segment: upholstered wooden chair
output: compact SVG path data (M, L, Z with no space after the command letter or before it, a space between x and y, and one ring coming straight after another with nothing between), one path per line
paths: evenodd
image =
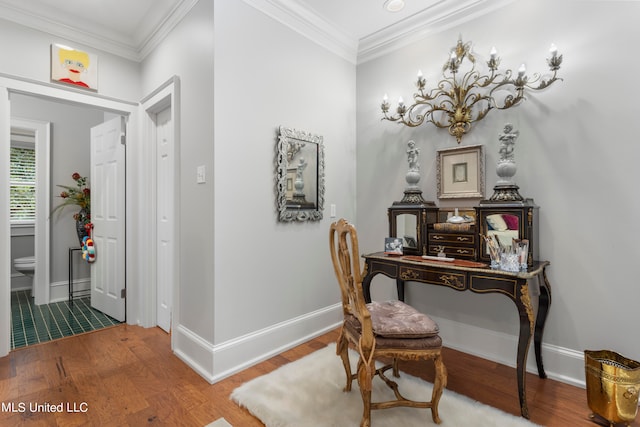
M363 295L358 240L355 227L343 219L330 225L330 248L332 261L341 291L344 320L337 344L337 354L341 357L346 375L346 385L343 391L350 391L353 379L357 380L363 402L363 413L360 427L369 427L371 423L371 410L404 406L420 408L430 408L433 421L439 425L438 404L447 380L446 369L441 356L442 341L438 333L438 325L430 318L401 301L374 302L366 304ZM407 399L400 394L397 383L386 377L385 372L393 368L393 375L399 376L397 360L415 360L433 360L435 367L435 377L431 400L426 402L419 402ZM373 379L377 374L394 392L396 399L382 402L372 402L371 396ZM352 375L349 357L349 349L350 345L359 353L356 373ZM381 359L388 364L376 369L375 363L376 359Z

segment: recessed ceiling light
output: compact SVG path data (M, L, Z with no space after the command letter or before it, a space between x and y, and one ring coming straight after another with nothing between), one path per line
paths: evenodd
M404 0L386 0L383 5L386 10L392 12L397 12L403 9L405 5L405 4Z

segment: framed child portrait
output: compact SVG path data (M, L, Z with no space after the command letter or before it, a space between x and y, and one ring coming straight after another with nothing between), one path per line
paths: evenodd
M98 63L98 59L97 55L58 44L51 44L51 81L54 82L95 91L98 91L98 80L97 75Z

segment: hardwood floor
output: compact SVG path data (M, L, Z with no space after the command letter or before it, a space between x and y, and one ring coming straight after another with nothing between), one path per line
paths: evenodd
M234 427L263 426L258 420L229 400L231 391L243 383L335 342L337 331L328 333L219 382L212 386L171 353L169 336L158 328L144 328L127 325L119 325L102 330L16 350L0 360L0 425L49 426L137 426L146 425L203 426L223 416ZM449 373L447 388L510 413L519 414L514 369L452 350L446 349L443 357ZM531 373L527 378L529 407L532 421L545 426L595 426L587 419L588 412L585 390L551 380L541 380ZM432 382L432 369L429 363L405 369ZM55 405L63 403L64 412L42 411L32 412L29 407L35 403ZM637 420L631 426L640 426Z

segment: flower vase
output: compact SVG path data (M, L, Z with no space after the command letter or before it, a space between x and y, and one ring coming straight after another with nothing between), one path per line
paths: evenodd
M75 217L76 217L76 231L79 241L80 246L82 247L84 237L88 236L88 232L85 227L87 215L87 211L83 208L78 213Z

